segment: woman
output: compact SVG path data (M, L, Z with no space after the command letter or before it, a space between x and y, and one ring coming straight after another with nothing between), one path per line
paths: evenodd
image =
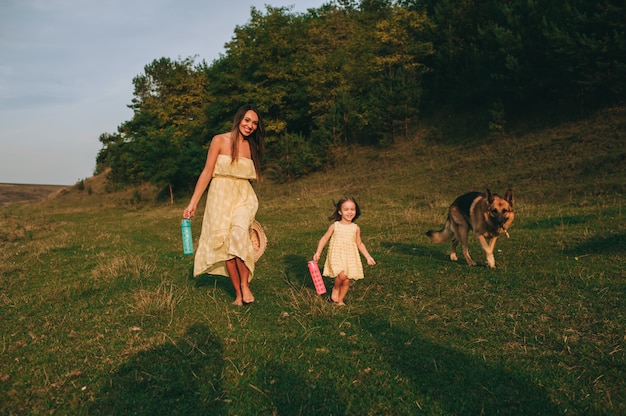
M249 287L254 271L254 250L249 234L249 228L255 217L258 207L258 199L249 181L261 179L260 170L260 160L263 154L265 129L259 113L253 105L244 105L235 114L232 131L214 136L210 144L205 165L199 177L189 204L184 210L183 218L192 218L195 214L197 205L208 185L209 186L200 239L194 262L194 276L206 273L229 276L235 291L235 299L233 304L238 306L254 302L254 297Z

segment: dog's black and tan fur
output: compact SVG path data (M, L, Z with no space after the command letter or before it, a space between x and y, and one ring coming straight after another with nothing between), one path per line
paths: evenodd
M511 189L507 190L503 197L493 194L487 188L486 193L476 192L471 192L458 197L450 206L447 221L441 231L430 230L426 234L434 242L441 243L448 241L452 238L452 251L450 255L451 260L457 261L456 247L460 241L464 257L469 265L476 265L469 253L467 242L469 232L472 231L486 253L487 266L495 268L494 249L497 238L504 234L509 236L508 229L514 220L513 201L513 193Z

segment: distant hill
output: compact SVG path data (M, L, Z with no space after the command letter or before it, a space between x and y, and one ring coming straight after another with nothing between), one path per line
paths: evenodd
M24 184L14 184L0 183L0 209L14 203L33 202L40 201L58 192L60 192L68 187L64 185L46 185Z

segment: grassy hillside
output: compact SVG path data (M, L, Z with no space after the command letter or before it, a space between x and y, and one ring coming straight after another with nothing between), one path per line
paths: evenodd
M63 191L67 187L56 185L44 185L22 184L18 184L0 183L0 209L16 202L35 202L40 201L49 197L55 196Z
M415 136L384 150L358 149L337 156L337 165L301 181L280 185L264 182L256 185L261 207L257 218L264 226L270 242L251 285L257 302L241 309L230 304L234 296L227 278L211 276L190 279L191 257L182 256L179 221L186 199L174 205L153 203L154 193L148 188L106 194L101 178L88 179L83 190L74 189L50 201L0 209L0 414L131 414L300 415L609 414L626 414L625 260L626 108L613 108L585 120L545 128L514 131L499 137L474 137L460 124L416 130ZM443 226L448 204L460 193L487 188L501 194L510 186L514 191L516 216L510 239L501 238L496 245L496 270L449 261L449 246L431 244L424 231ZM362 205L361 234L378 265L365 268L366 278L350 288L345 307L336 307L316 295L306 265L327 225L333 202L348 192ZM484 265L484 255L473 239L470 248L475 260ZM201 212L192 225L197 242Z

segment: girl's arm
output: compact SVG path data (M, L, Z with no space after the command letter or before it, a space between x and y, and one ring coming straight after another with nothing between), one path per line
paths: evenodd
M362 242L360 234L360 227L357 226L356 239L357 246L362 255L366 258L368 265L375 265L376 263L374 259L372 258L363 242Z
M192 196L190 202L184 211L183 216L185 218L190 218L194 216L196 211L197 205L210 182L214 171L217 158L221 151L224 145L224 135L217 135L212 140L209 148L205 165L198 179Z
M321 255L321 253L323 249L329 240L332 235L334 231L334 223L330 225L330 226L324 235L323 235L318 244L317 250L313 256L313 260L317 263Z

